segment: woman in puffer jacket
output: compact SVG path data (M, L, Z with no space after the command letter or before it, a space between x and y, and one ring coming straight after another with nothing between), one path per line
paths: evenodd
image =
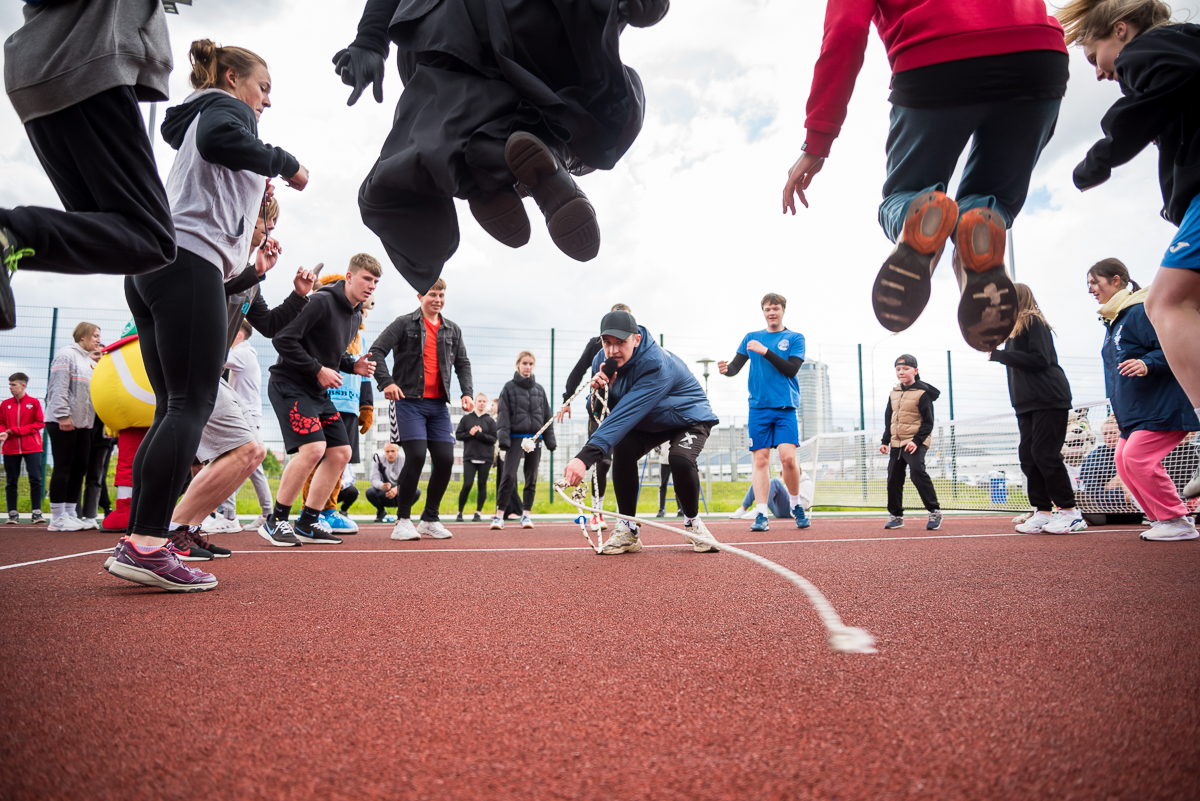
M78 531L87 527L75 514L81 493L82 483L88 467L92 437L92 427L96 416L91 402L90 385L93 367L92 352L100 347L100 330L97 325L82 321L74 328L72 344L58 351L52 362L46 405L46 427L54 463L49 485L51 516L49 531Z
M533 528L530 513L535 497L536 491L541 441L529 453L522 447L524 439L530 438L551 419L551 410L545 390L534 379L535 356L527 350L518 355L514 378L505 385L499 396L499 415L497 423L497 441L501 450L506 452L497 490L498 505L490 527L493 531L504 528L504 516L499 504L511 494L516 482L517 469L523 457L525 482L523 500L522 528ZM552 424L543 434L542 439L550 453L557 447Z

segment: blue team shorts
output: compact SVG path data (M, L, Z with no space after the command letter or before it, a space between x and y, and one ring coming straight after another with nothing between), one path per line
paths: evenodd
M1200 271L1200 195L1197 195L1191 202L1176 235L1164 256L1161 264L1165 267L1185 269Z
M444 400L426 399L403 399L391 402L394 418L391 434L392 441L399 444L407 441L420 440L435 442L455 443L455 439L448 406Z
M782 444L799 445L799 429L794 409L751 408L749 412L749 423L748 428L750 450L755 450L775 448Z

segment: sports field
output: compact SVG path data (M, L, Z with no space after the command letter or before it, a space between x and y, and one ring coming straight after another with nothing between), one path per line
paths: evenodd
M1200 549L1193 543L1142 543L1133 528L1094 529L1075 536L1015 536L1007 517L952 517L934 534L915 516L903 530L884 532L879 519L820 519L804 533L776 520L768 534L751 534L745 521L712 523L713 535L793 568L821 589L847 622L876 636L878 654L833 654L805 597L775 576L733 554L697 554L668 532L644 528L642 553L602 558L588 551L578 529L560 524L490 533L484 525L455 525L453 540L393 543L387 527L368 526L341 546L269 547L253 533L222 536L233 557L199 565L220 576L216 591L175 597L115 579L101 568L113 535L6 528L0 536L1 672L0 798L775 799L1188 799L1200 794L1200 581Z

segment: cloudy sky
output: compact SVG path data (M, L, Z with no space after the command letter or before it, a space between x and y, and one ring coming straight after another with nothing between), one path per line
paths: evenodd
M789 298L787 325L842 359L858 342L881 353L965 351L955 320L957 288L949 268L935 274L933 301L917 325L888 343L871 310L868 290L890 246L877 224L888 114L888 65L882 45L873 33L843 132L809 194L811 208L784 217L779 199L787 170L800 153L806 99L821 38L824 4L811 0L691 0L677 3L658 27L624 32L623 60L641 74L649 108L641 136L615 170L588 175L580 181L597 209L602 231L601 255L589 264L574 263L553 246L533 206L534 233L528 246L512 251L489 238L460 203L461 247L445 268L450 289L447 316L464 325L589 330L612 302L625 301L654 332L666 331L687 358L728 358L745 332L762 326L757 300L770 290ZM172 105L187 97L187 50L191 40L206 37L255 50L271 64L273 106L261 118L260 136L294 153L311 171L311 184L303 194L281 187L283 262L268 281L267 297L283 297L295 265L342 265L357 251L386 255L357 215L356 189L379 152L401 85L390 58L382 107L366 97L347 108L348 91L333 73L331 57L354 37L359 4L301 0L197 0L169 20L176 67L172 77ZM1150 280L1174 229L1157 215L1161 206L1153 148L1116 173L1108 184L1084 195L1071 185L1071 170L1099 135L1099 119L1120 93L1115 83L1098 84L1080 50L1073 51L1070 83L1055 136L1033 176L1029 203L1014 226L1017 279L1030 284L1059 335L1058 350L1066 357L1095 358L1102 335L1084 285L1086 268L1100 258L1117 256L1143 281ZM0 205L58 204L10 105L2 103L0 118ZM21 272L14 285L19 304L123 308L119 278L75 278ZM379 316L388 318L415 308L414 292L392 272L381 283ZM0 37L20 25L20 2L0 6ZM155 150L164 177L174 153L156 135ZM1178 17L1195 17L1197 1L1177 4Z

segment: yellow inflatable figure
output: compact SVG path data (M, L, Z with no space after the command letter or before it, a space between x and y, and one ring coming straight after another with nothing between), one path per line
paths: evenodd
M136 332L118 340L107 347L93 372L91 390L93 407L110 434L118 438L118 457L114 481L117 497L113 510L104 518L103 529L125 531L128 525L132 490L132 468L134 457L153 420L155 409L155 397L146 373ZM134 330L131 323L124 331Z

